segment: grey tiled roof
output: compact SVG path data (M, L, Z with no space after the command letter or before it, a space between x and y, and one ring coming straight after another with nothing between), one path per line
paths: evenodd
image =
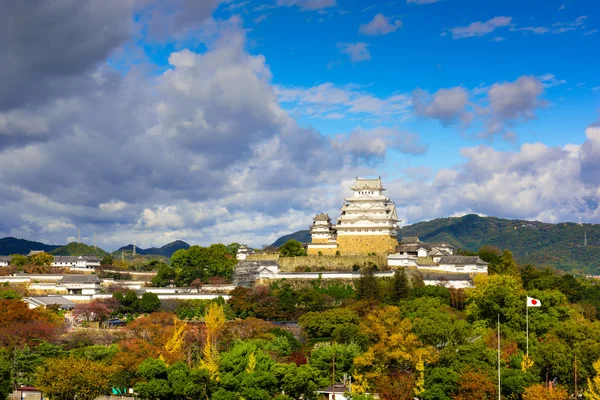
M420 241L418 237L403 237L400 242L402 244L413 244L420 243Z
M487 265L487 263L483 261L477 256L444 256L440 258L439 264L446 264L463 265L470 264Z
M330 216L329 218L328 214L322 213L318 214L313 218L316 221L328 221L330 220Z
M10 261L12 257L10 256L0 256L0 262L10 262Z
M422 272L421 275L424 280L436 280L459 281L468 281L472 280L471 276L467 273L455 273L433 272Z
M98 262L101 260L97 257L92 255L85 255L83 256L54 256L54 262L59 263L66 263L64 262L74 263L82 259L91 262Z
M97 275L92 274L88 275L84 275L66 274L66 276L65 274L60 282L61 283L99 283L100 281Z

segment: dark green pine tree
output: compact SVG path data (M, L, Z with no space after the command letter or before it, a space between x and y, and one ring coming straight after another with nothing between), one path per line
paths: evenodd
M392 299L395 303L403 299L410 297L410 286L404 268L400 268L395 271L392 289Z
M374 268L369 266L365 266L362 271L361 275L356 284L357 290L357 298L361 300L365 300L369 299L378 300L380 299L380 287L379 283L374 275Z

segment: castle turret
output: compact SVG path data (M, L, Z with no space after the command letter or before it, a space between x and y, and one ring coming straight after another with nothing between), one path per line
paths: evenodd
M331 219L328 214L320 213L313 218L313 223L310 228L311 238L311 242L308 246L308 255L315 255L322 254L325 255L333 255L337 250L336 237L336 233L331 221Z

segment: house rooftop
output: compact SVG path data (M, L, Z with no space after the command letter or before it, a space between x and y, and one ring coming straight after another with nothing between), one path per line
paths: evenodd
M483 265L487 265L487 263L483 261L477 256L444 256L440 258L439 264L446 264L463 265L472 264Z
M23 300L28 303L29 303L38 307L41 306L58 305L62 308L71 309L75 307L75 303L67 299L62 296L40 296L36 297L28 297Z
M92 274L88 275L82 275L68 274L63 276L62 280L60 282L61 284L68 283L81 283L79 284L88 283L97 283L101 282L97 275Z

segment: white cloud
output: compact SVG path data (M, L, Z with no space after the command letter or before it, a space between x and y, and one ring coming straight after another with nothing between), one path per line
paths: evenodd
M350 59L353 63L371 60L371 56L368 48L369 44L362 42L355 43L338 43L337 46L343 54L349 55Z
M545 88L547 88L561 85L567 83L566 80L559 80L552 74L547 73L543 75L538 77L538 78L542 83Z
M153 210L149 208L144 209L137 223L137 227L146 229L157 228L161 229L172 228L180 228L184 226L184 221L182 217L177 214L177 207L173 206L162 206Z
M356 85L338 85L328 82L311 87L276 87L275 91L280 101L285 105L292 106L295 110L303 115L315 118L326 118L338 119L344 116L366 116L380 118L385 117L400 120L408 118L411 101L409 96L401 94L395 94L388 97L378 97L364 90L364 88Z
M494 31L498 28L507 26L511 25L512 17L502 16L498 16L484 22L478 21L474 22L467 26L451 28L450 31L452 33L453 39L459 39L472 37L481 36L488 34Z
M370 22L366 24L361 24L359 30L362 34L371 36L384 35L394 32L402 26L402 21L398 19L391 23L389 18L380 13L379 12Z
M592 35L597 33L599 31L596 29L592 29L587 31L586 31L582 34L586 36Z
M378 127L370 129L357 128L347 134L337 135L332 142L333 147L360 159L371 160L378 160L383 159L389 150L395 150L404 154L420 155L426 152L427 148L420 140L419 136L410 133L404 132L397 128Z
M439 120L443 125L449 125L459 120L466 123L470 122L472 117L471 113L465 110L469 102L467 90L462 87L456 87L447 89L440 89L432 95L427 92L420 89L413 90L412 101L416 114Z
M122 211L127 205L127 203L123 201L110 201L112 202L103 203L99 204L100 211L101 210L105 212L112 213Z

